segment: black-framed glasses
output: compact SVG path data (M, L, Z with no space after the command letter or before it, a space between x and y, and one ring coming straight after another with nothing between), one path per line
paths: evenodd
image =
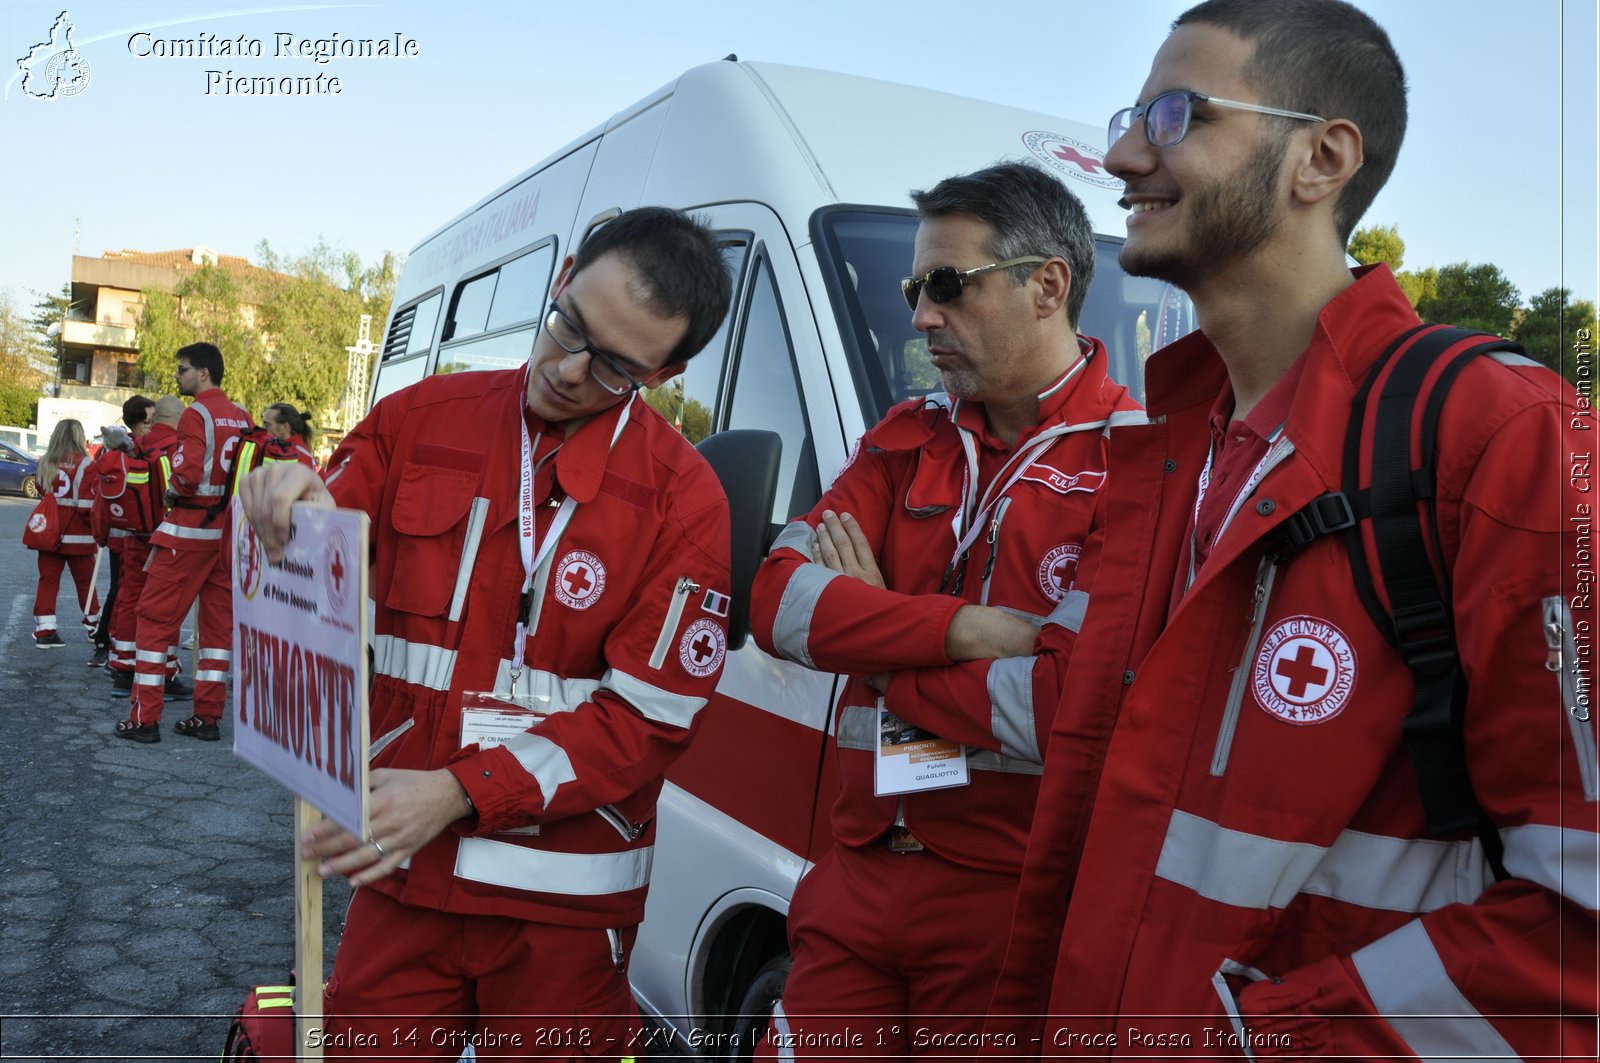
M1145 104L1121 109L1112 116L1108 125L1107 142L1108 152L1142 116L1147 142L1152 146L1160 148L1173 146L1181 142L1188 133L1193 112L1193 102L1197 100L1211 105L1312 122L1321 122L1327 120L1316 115L1221 98L1186 90L1177 90L1159 95Z
M902 279L901 285L908 307L915 313L921 293L925 290L930 300L936 304L944 304L956 299L961 295L966 278L994 270L1027 264L1041 264L1050 260L1045 256L1024 256L960 271L952 266L942 266L933 268L920 277L909 277Z
M590 375L600 386L613 395L621 396L644 387L645 383L635 378L617 361L616 357L593 346L586 332L553 302L544 323L545 330L558 345L569 354L589 353L590 357L589 367Z

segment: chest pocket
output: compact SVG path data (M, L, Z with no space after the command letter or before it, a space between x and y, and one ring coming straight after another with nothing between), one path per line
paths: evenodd
M479 478L479 473L407 462L403 469L391 509L391 523L395 534L396 577L387 589L384 603L389 609L425 616L442 616L449 609L463 560L471 509Z

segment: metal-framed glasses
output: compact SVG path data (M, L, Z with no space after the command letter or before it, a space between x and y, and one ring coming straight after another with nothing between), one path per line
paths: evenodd
M935 267L920 277L909 277L902 279L901 285L908 307L915 313L921 293L925 291L934 304L944 304L956 299L961 295L966 278L994 270L1027 264L1041 264L1050 260L1046 256L1023 256L964 270L958 270L952 266Z
M626 395L645 386L645 382L635 378L617 360L615 356L593 346L586 332L566 315L553 301L544 323L545 330L558 345L569 354L589 353L590 357L589 366L590 375L603 389L616 396Z
M1311 122L1321 122L1327 120L1316 115L1221 98L1185 90L1176 90L1159 95L1145 104L1124 108L1114 114L1108 123L1107 148L1113 147L1138 119L1143 118L1146 140L1152 146L1160 148L1173 146L1181 142L1189 130L1195 100L1217 106Z

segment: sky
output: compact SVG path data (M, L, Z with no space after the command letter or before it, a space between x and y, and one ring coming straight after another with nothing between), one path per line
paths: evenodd
M375 262L386 250L400 253L512 177L689 68L727 55L848 72L1005 103L1101 125L1112 111L1135 101L1156 49L1187 0L1056 0L1048 5L810 0L803 4L677 0L673 2L378 2L361 4L97 3L66 7L88 80L77 94L41 100L28 94L17 62L49 39L62 7L6 0L0 8L5 63L0 66L0 290L22 308L66 282L73 253L96 256L109 249L167 250L201 245L254 259L263 239L280 255L300 255L321 240ZM1405 243L1408 270L1465 261L1497 264L1527 299L1556 284L1596 298L1596 2L1585 0L1356 0L1390 32L1410 80L1410 130L1395 173L1361 224L1396 224ZM411 56L313 59L279 54L279 44L396 36ZM233 77L337 77L339 94L258 97L226 92ZM262 54L190 58L160 54L170 40L202 37L260 42Z

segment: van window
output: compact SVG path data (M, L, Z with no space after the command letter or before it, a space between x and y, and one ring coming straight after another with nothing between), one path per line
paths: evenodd
M911 271L917 222L915 212L858 208L824 209L815 215L812 226L839 329L856 376L866 422L875 424L893 403L940 389L939 376L928 361L925 336L915 331L898 282ZM1149 353L1197 327L1188 297L1164 281L1126 276L1117 260L1122 240L1096 237L1096 270L1080 321L1080 331L1103 340L1111 355L1111 375L1143 398L1142 366Z
M512 368L523 364L529 358L541 324L555 261L555 244L547 243L459 286L441 344L435 373Z
M429 351L443 298L443 292L435 292L429 296L396 312L393 316L377 370L369 406L392 393L421 380L426 373Z
M776 431L783 443L777 490L771 520L777 526L810 509L821 497L813 443L793 353L777 289L769 264L758 256L744 317L744 324L739 343L727 428L746 428Z
M735 316L741 277L750 246L749 234L718 233L723 260L733 284L734 296L730 309L715 335L701 352L689 360L683 372L660 387L643 391L645 400L667 420L675 425L690 443L697 444L714 431L723 370L727 357L728 334Z

